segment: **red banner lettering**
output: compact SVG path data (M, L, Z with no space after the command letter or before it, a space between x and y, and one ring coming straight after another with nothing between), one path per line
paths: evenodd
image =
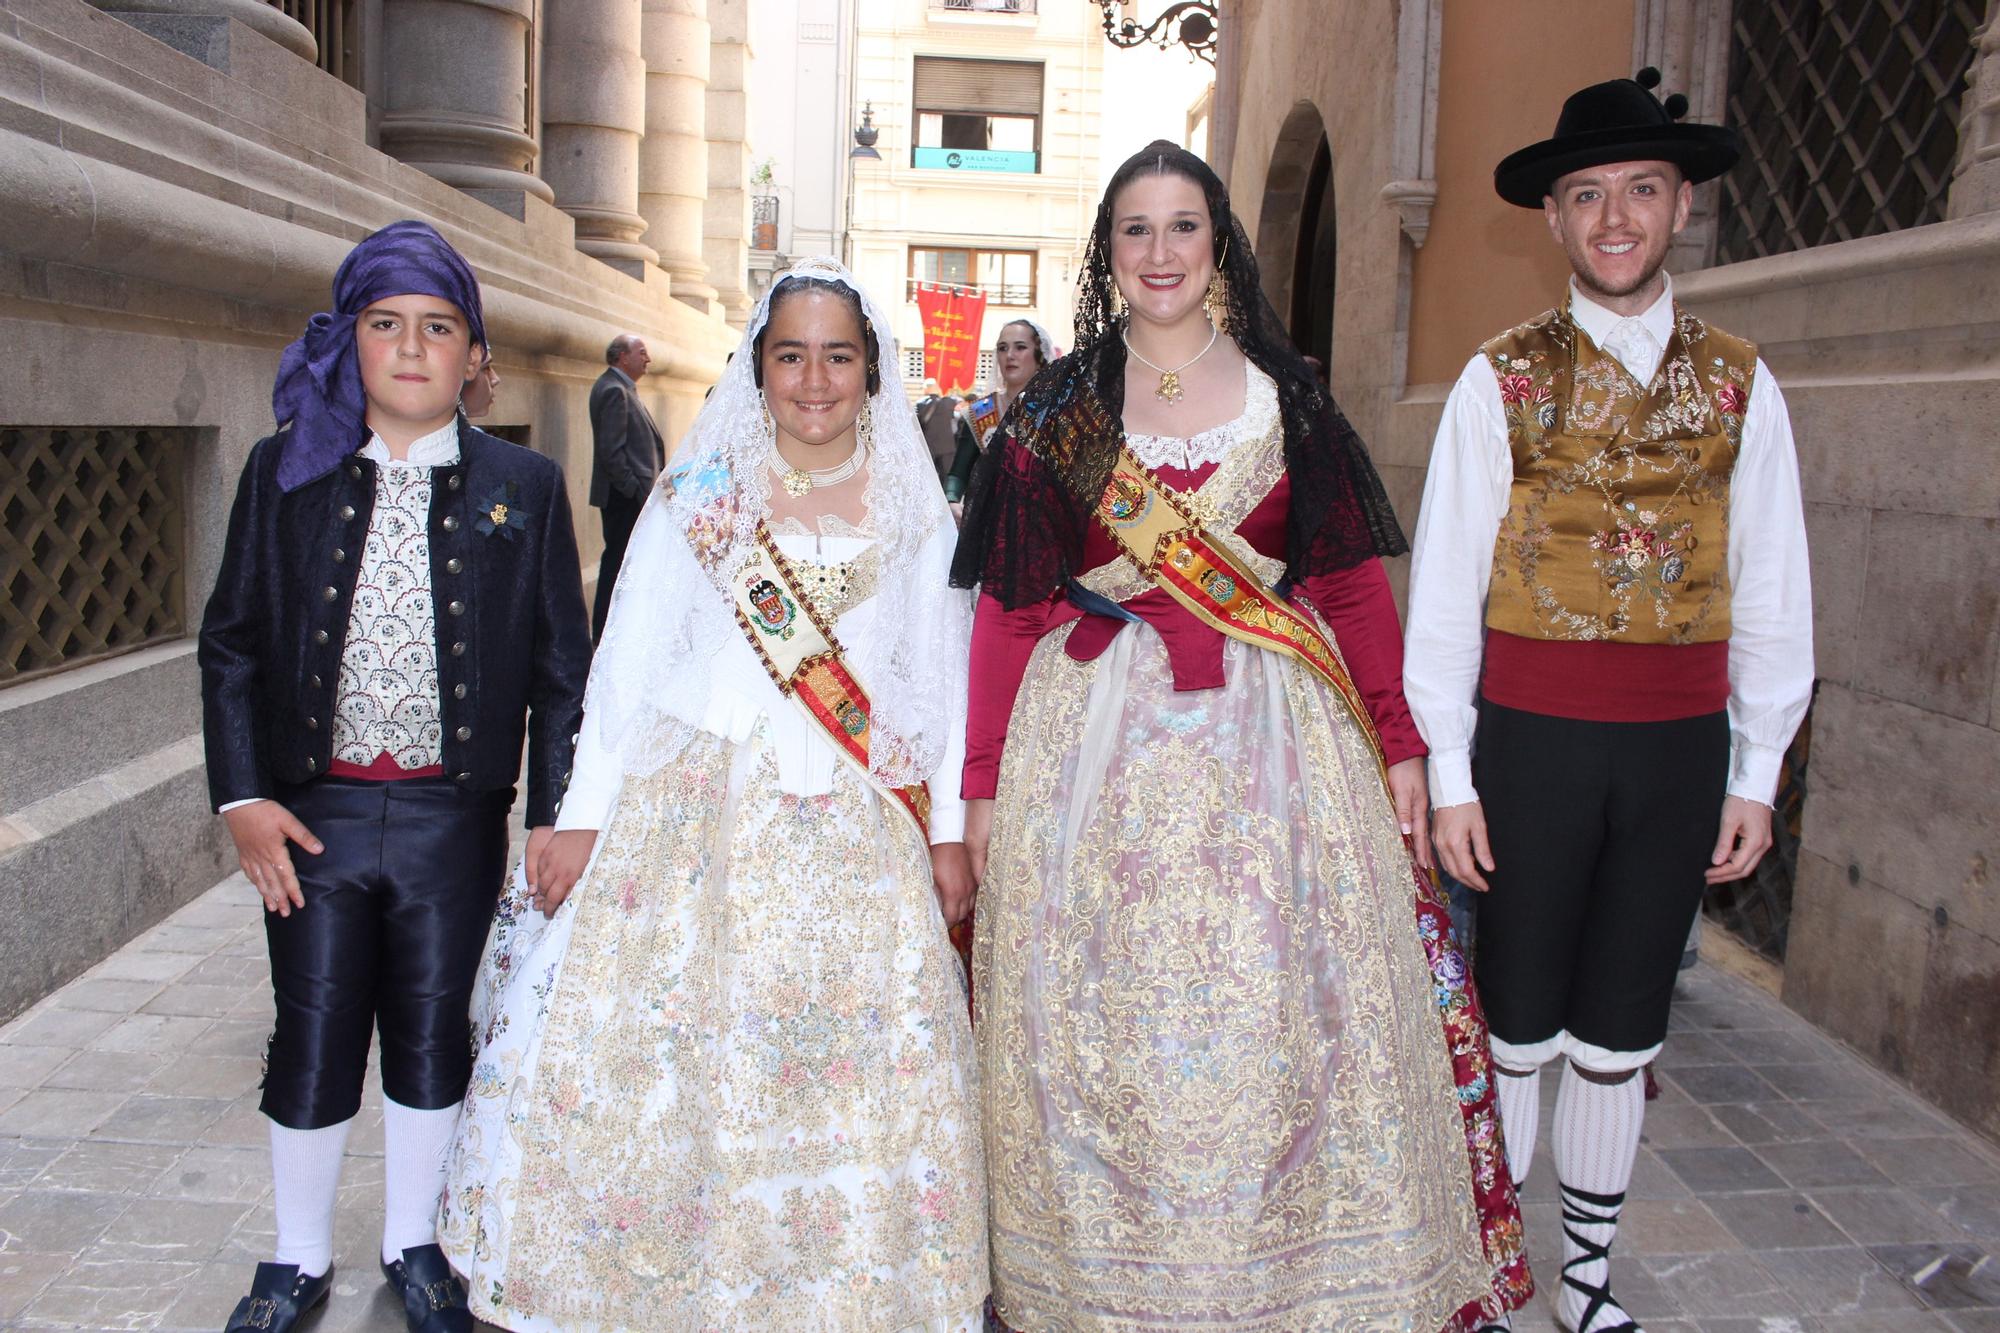
M969 289L918 284L916 298L923 324L925 376L936 380L944 394L956 393L975 386L978 363L978 347L987 299L985 294Z

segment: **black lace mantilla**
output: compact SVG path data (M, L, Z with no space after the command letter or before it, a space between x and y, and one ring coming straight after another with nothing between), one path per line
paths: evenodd
M1122 338L1126 316L1116 313L1108 254L1111 201L1135 165L1131 162L1116 175L1100 207L1080 280L1075 351L1039 371L1008 411L1008 426L976 468L951 575L956 587L980 586L1010 610L1048 598L1082 571L1083 540L1124 439L1122 420L1127 351ZM1262 290L1249 241L1210 169L1184 150L1161 143L1134 157L1134 164L1152 156L1204 186L1221 241L1219 261L1232 314L1229 331L1243 353L1277 385L1291 493L1285 554L1288 577L1295 580L1352 566L1372 557L1403 555L1409 547L1363 443L1294 346Z

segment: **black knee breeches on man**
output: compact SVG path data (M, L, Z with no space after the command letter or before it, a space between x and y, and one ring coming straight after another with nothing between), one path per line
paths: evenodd
M512 790L467 793L445 777L376 782L331 777L281 791L278 797L325 846L321 856L291 850L305 906L286 917L265 914L277 1011L260 1109L288 1129L315 1129L341 1123L358 1112L372 1031L380 1024L384 1094L415 1109L442 1109L462 1100L470 1077L469 1000L505 873Z
M1477 915L1476 976L1500 1062L1511 1049L1535 1065L1566 1051L1588 1067L1602 1052L1641 1054L1662 1043L1679 960L1699 901L1719 828L1728 770L1729 731L1724 712L1658 723L1581 721L1525 712L1480 701L1473 768L1495 865Z

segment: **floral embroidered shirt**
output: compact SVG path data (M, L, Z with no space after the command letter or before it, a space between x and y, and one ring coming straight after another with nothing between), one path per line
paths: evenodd
M1436 438L1415 533L1409 590L1404 686L1415 721L1430 749L1430 792L1439 807L1477 800L1469 764L1486 635L1485 610L1495 542L1508 502L1514 467L1499 384L1488 358L1475 353L1450 392ZM1733 626L1728 645L1728 710L1732 747L1728 793L1768 804L1774 799L1782 757L1810 699L1814 670L1809 566L1797 461L1786 405L1774 378L1760 359L1745 412L1741 447L1731 478L1727 556ZM1569 288L1571 319L1598 347L1614 356L1642 384L1651 382L1674 330L1673 288L1670 278L1658 300L1637 316L1621 316Z

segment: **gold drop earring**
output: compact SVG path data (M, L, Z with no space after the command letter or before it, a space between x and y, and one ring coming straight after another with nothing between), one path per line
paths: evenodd
M1204 297L1204 307L1215 327L1225 333L1230 332L1230 316L1227 287L1224 277L1229 241L1225 238L1222 254L1218 260Z

